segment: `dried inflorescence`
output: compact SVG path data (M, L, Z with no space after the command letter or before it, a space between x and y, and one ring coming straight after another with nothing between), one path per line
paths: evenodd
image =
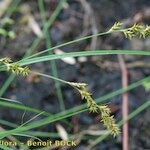
M11 59L9 58L2 58L1 60L0 58L0 63L6 66L7 70L18 75L19 74L24 75L22 76L27 76L28 75L30 71L29 67L26 66L24 67L19 66L19 64L13 63Z
M126 38L132 39L134 37L142 38L146 38L146 37L150 36L150 26L141 25L139 24L135 24L132 26L128 28L123 29L123 24L119 22L117 22L110 28L109 32L114 32L116 31L123 32Z
M110 131L113 136L115 136L119 134L120 132L120 130L115 122L114 116L111 116L111 112L110 108L106 105L99 105L93 100L92 95L92 94L88 92L87 87L86 89L87 84L81 83L68 82L69 84L78 90L81 95L82 99L85 99L87 102L87 106L90 112L95 113L100 113L101 115L101 123L102 121L105 127L106 125L106 128Z

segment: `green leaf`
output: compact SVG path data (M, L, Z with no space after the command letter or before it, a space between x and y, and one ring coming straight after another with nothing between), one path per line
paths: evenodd
M90 56L94 56L109 55L121 54L132 55L141 55L150 56L150 51L146 51L132 50L97 50L93 51L89 51L73 52L61 54L45 55L46 56L37 57L29 59L24 59L18 62L21 65L27 65L40 62L44 62L46 61L60 59L70 57L75 57Z

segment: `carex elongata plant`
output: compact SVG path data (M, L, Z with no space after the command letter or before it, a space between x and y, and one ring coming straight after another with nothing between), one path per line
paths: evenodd
M102 105L98 105L94 100L92 97L92 94L88 91L87 86L87 84L83 83L68 82L68 81L63 80L50 76L52 80L53 79L62 82L71 86L77 90L80 94L82 99L86 101L89 112L94 113L100 113L101 115L101 121L107 129L108 130L109 130L114 137L118 135L120 132L120 130L116 123L114 116L111 115L111 111L107 104ZM102 33L85 37L69 42L65 43L61 45L56 46L57 48L63 46L77 42L83 40L90 38L94 36L98 36L116 32L120 32L123 33L126 38L131 39L134 37L143 38L149 37L150 35L150 26L146 26L138 24L134 24L133 26L127 28L123 28L123 24L119 22L117 22L106 32ZM41 75L40 73L36 72L30 70L28 66L22 67L21 63L24 61L23 59L17 62L13 62L11 59L6 57L7 58L1 58L0 61L0 71L5 71L3 70L9 71L15 74L20 75L18 74L25 76L29 75L31 73L35 73L39 75ZM49 50L45 50L41 52L40 52L30 56L30 57L24 59L29 61L31 61L33 56L34 57L44 53L48 51ZM104 53L107 54L107 51ZM127 53L125 54L129 54L131 53Z

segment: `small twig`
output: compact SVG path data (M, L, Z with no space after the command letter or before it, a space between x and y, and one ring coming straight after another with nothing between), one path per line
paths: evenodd
M121 69L122 77L122 85L125 90L128 86L128 72L124 59L122 55L118 55L119 64ZM123 120L127 120L128 116L128 94L127 92L123 94L122 99L122 110ZM123 126L123 150L127 150L129 149L128 140L128 122L126 122Z

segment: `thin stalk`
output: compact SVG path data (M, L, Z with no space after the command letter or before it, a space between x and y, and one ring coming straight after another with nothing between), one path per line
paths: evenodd
M100 33L92 35L91 35L84 37L76 39L72 41L67 42L53 47L42 51L37 53L25 58L26 59L32 58L36 56L38 56L47 52L50 51L63 47L69 45L79 42L85 40L95 37L100 36L106 35L114 32L107 31L107 32ZM21 59L20 61L22 61Z
M43 24L45 24L46 24L45 26L46 26L44 32L43 31L46 41L46 47L49 49L50 48L52 44L51 45L51 41L49 33L49 29L52 25L60 13L63 7L63 5L66 0L61 0L63 1L60 1L57 7L51 16L51 18L49 22L49 25L47 25L46 21L45 17L43 17ZM61 111L65 110L65 106L62 92L61 87L59 82L55 81L53 82L55 82L55 86L58 99L60 106L60 110L63 110ZM54 60L50 62L50 66L52 67L52 72L53 76L57 77L58 79L58 73L57 66L55 60ZM39 0L39 5L41 16L41 17L44 16L44 12L45 14L44 2L43 0ZM51 55L52 54L51 52L47 53Z
M66 84L70 85L69 82L66 81L61 79L54 76L49 75L45 74L39 72L31 71L31 73L41 76L55 80Z
M107 35L112 33L116 33L121 32L128 30L128 28L126 29L122 29L114 31L108 30L110 31L102 32L97 34L93 34L88 36L82 37L68 42L58 45L48 49L42 51L37 53L25 58L26 59L32 58L39 55L43 54L49 51L51 51L55 49L56 49L69 45L82 41L95 37L97 37Z

